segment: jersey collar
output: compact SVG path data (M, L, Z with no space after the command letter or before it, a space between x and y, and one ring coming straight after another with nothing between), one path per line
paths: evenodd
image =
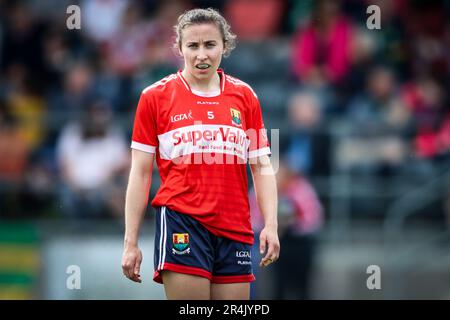
M178 70L177 74L179 78L187 90L192 93L199 96L206 97L214 97L219 95L223 93L225 88L225 76L226 76L223 70L224 69L219 68L218 67L217 72L219 74L220 80L220 91L209 93L202 92L192 89L191 88L186 80L183 76L182 74L182 70Z

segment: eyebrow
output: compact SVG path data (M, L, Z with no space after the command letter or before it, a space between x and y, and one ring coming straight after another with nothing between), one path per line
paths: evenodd
M218 41L216 40L207 40L203 42L206 43L210 43L214 42L214 43ZM187 44L196 44L200 42L197 41L188 41Z

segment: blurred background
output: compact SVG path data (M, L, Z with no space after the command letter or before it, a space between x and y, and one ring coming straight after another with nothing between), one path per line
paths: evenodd
M226 72L250 84L259 96L267 129L280 129L272 143L279 151L278 173L281 256L280 261L263 270L255 266L257 280L252 287L252 297L258 299L450 299L450 26L450 1L389 0L222 0L212 1L58 0L0 1L0 299L164 299L162 286L152 282L153 260L154 211L149 207L141 234L143 285L133 284L121 274L124 199L130 160L130 139L135 110L140 92L150 84L181 68L181 62L171 49L173 40L172 28L180 12L195 7L214 7L223 13L238 36L238 46L221 65ZM66 8L74 3L81 8L81 30L68 30ZM380 6L381 29L369 30L367 7L373 4ZM78 266L81 272L80 289L69 289L67 283L72 275L69 266ZM261 225L261 218L250 190L252 218L257 238ZM151 192L152 198L161 182L155 167ZM369 266L379 266L379 282L374 281ZM368 284L379 283L379 289L369 289ZM253 257L256 264L260 257L255 250Z

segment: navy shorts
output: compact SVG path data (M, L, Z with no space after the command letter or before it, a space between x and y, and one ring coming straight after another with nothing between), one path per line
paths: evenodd
M154 259L154 265L155 271L153 280L162 284L161 270L168 270L180 273L200 276L208 279L213 283L231 283L250 282L255 280L252 270L251 251L251 245L215 236L196 220L187 214L178 213L164 206L157 208Z

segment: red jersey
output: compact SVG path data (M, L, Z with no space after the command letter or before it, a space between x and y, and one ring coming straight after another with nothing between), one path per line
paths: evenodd
M180 72L170 75L143 90L136 111L131 147L145 152L156 153L156 160L161 178L161 185L151 205L155 207L164 206L184 214L189 214L215 235L246 243L253 244L253 233L250 220L246 164L249 159L270 154L270 149L258 99L256 95L249 85L224 73L220 68L218 72L221 80L220 92L206 94L192 90Z

